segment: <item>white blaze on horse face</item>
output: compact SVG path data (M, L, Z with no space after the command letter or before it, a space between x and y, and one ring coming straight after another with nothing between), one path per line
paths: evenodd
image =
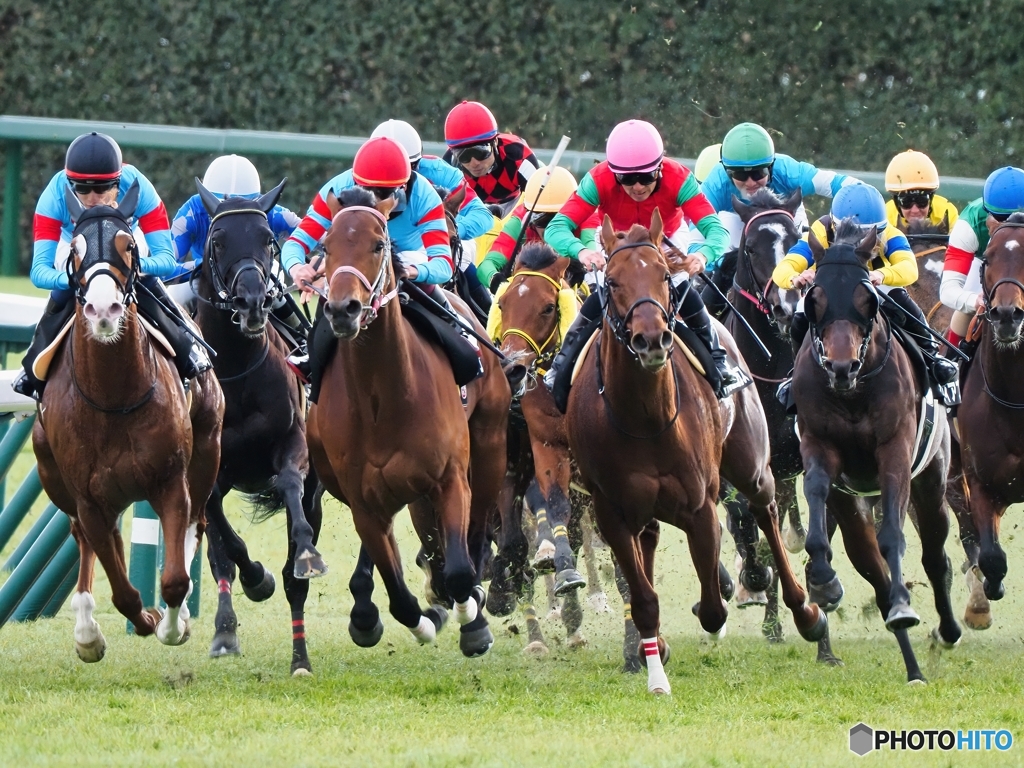
M1004 244L1004 248L1008 251L1012 251L1020 247L1018 240L1009 240Z
M926 270L935 274L941 277L943 270L944 264L942 260L929 258L926 261L924 266Z
M91 278L96 271L107 269L106 265L98 263L85 272L85 278L88 282L88 288L84 297L85 301L83 312L88 321L92 337L99 341L106 343L116 342L119 338L125 311L121 288L111 275L101 274Z
M525 281L521 281L518 287L518 296L522 297L526 296L529 292L529 287Z
M765 222L760 224L759 231L767 231L776 236L773 245L776 267L782 262L786 255L784 244L787 230L783 224L776 222ZM799 299L799 291L787 290L779 288L779 304L785 310L787 315L792 315L796 308L796 304Z

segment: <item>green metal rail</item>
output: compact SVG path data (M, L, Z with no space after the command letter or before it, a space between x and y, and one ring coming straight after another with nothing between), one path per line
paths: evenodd
M0 140L6 144L6 171L4 199L2 250L0 254L0 274L13 275L17 272L19 247L19 213L22 200L20 180L22 163L22 142L68 143L79 135L93 130L109 134L123 146L170 151L276 155L281 156L350 159L366 139L358 137L256 131L55 119L2 115L0 119ZM959 177L942 177L941 182L943 194L953 200L968 201L981 195L984 180ZM563 155L561 163L578 175L603 159L603 153L570 151ZM878 172L842 171L877 187L884 191L884 174ZM447 147L440 142L424 142L424 152L441 155ZM536 154L544 161L550 160L553 149L537 149ZM696 161L688 158L680 158L690 168Z

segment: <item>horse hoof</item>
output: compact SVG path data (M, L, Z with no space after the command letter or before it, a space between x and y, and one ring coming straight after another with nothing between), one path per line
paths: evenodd
M922 678L916 678L908 680L907 685L910 686L927 686L927 681Z
M263 574L262 580L255 585L247 584L245 578L240 578L241 585L244 593L249 600L255 602L261 602L267 600L274 594L276 587L276 582L272 573L264 566L260 563L256 563L262 568Z
M209 653L210 658L216 658L231 655L241 655L240 644L237 634L233 632L218 632L213 639Z
M921 619L909 605L904 603L893 606L888 615L885 622L886 629L891 632L908 629L918 625Z
M720 595L725 602L730 602L736 591L736 584L729 573L727 568L719 561Z
M586 638L580 630L578 630L568 637L566 642L566 646L571 649L578 649L586 646L588 642Z
M753 607L762 607L767 605L768 601L766 593L762 591L751 592L741 583L736 595L736 607L742 609Z
M830 653L825 654L819 654L816 660L818 662L829 666L840 667L845 666L845 663L839 658Z
M943 637L939 627L935 627L930 634L932 642L944 649L952 649L958 646L962 639L962 633L957 626L957 633L955 639L951 640L948 640Z
M460 636L459 643L460 649L464 656L471 658L481 656L487 653L493 645L494 639L489 626L485 625L478 629L468 631L466 626L460 627Z
M319 553L315 549L311 548L306 550L295 559L293 573L295 578L307 580L325 575L329 570Z
M782 533L783 543L788 552L795 554L799 554L804 552L806 540L806 536L805 532L797 531L790 525Z
M433 604L423 614L434 624L436 632L440 632L447 623L449 616L447 609L443 606L438 604Z
M553 573L555 570L555 563L554 559L556 550L553 543L546 539L539 544L531 566L539 573Z
M548 655L549 649L543 641L537 640L531 642L523 648L522 654L538 658Z
M993 622L992 616L990 610L980 611L975 610L968 604L964 617L964 623L970 628L974 630L985 630L991 627Z
M827 615L825 611L821 610L819 606L817 623L805 630L798 628L803 639L809 642L818 642L827 635L828 627Z
M104 637L100 634L96 639L88 643L75 643L76 652L80 660L86 663L93 663L101 661L105 657L106 645Z
M312 677L312 672L308 667L304 666L298 666L293 669L291 673L292 677Z
M837 575L831 581L823 585L818 585L808 582L808 590L810 602L816 603L821 609L827 612L832 612L838 607L844 595L844 590Z
M380 640L384 631L384 627L379 617L376 624L371 630L365 630L358 628L351 620L348 628L350 636L353 641L357 646L365 648L374 647Z
M576 569L567 569L556 573L554 592L556 596L564 596L569 593L586 586L586 582Z
M596 613L607 613L612 611L608 603L607 595L603 591L592 594L588 597L588 603L593 611Z
M703 630L703 634L705 639L712 642L718 642L725 638L727 631L727 622L724 622L719 630L712 632L708 632L707 630Z
M1002 599L1005 593L1005 589L1003 584L1001 581L994 585L988 578L985 578L983 583L984 593L989 600L998 600Z
M514 594L511 590L501 589L496 589L493 580L487 594L487 609L493 616L502 617L510 615L514 611L516 604L516 598Z
M644 666L638 655L634 657L624 657L624 663L622 669L621 668L622 673L631 674L638 674Z

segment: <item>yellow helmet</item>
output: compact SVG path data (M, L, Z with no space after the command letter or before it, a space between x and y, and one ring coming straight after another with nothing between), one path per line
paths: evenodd
M545 174L546 167L542 167L533 173L527 182L523 195L523 201L528 210L539 213L557 213L577 189L577 183L571 172L564 168L556 166L552 172L550 179L540 195L539 200L537 197L541 182ZM537 203L533 205L535 198Z
M698 183L702 183L711 172L714 166L718 164L721 158L721 150L722 146L720 143L705 147L698 156L694 168L694 175Z
M926 154L913 150L908 150L898 154L890 161L885 174L885 186L887 191L892 192L921 189L932 190L939 188L939 174L933 162Z

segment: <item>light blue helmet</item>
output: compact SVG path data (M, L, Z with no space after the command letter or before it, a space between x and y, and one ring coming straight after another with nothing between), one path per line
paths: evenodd
M878 229L884 229L888 222L884 199L879 191L873 186L861 183L854 183L843 186L835 196L831 208L831 217L837 222L843 219L852 218L861 226L874 226Z
M1006 215L1019 211L1024 211L1024 170L1010 165L996 170L989 175L985 182L983 194L983 203L986 210L990 213L998 215Z

